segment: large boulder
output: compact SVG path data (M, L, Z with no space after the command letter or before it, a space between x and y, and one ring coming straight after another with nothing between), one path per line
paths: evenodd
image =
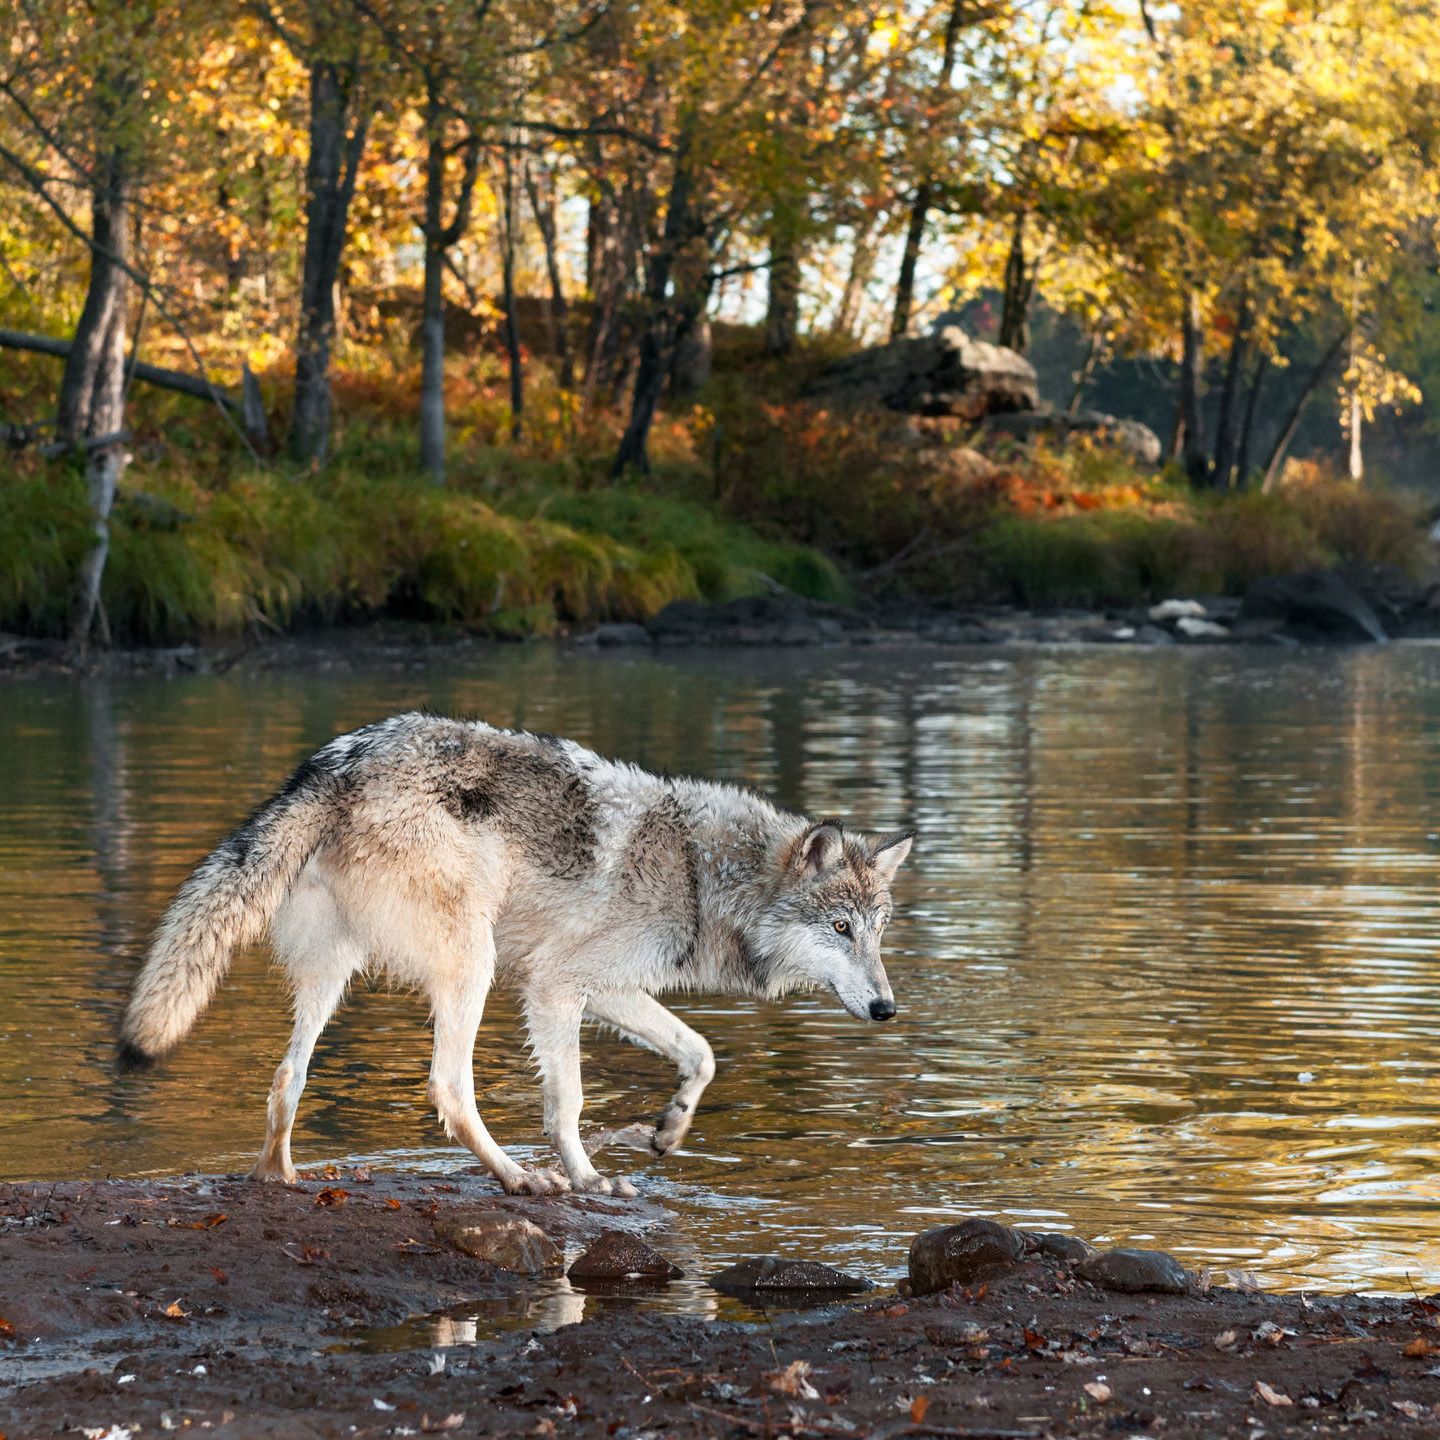
M1158 465L1162 456L1162 444L1156 433L1143 423L1091 410L1070 414L1037 407L1033 410L1006 414L991 414L986 421L984 429L990 435L1006 435L1025 443L1040 438L1062 445L1075 435L1087 436L1108 447L1121 451L1139 464L1151 466Z
M884 408L922 416L956 416L972 421L998 413L1034 409L1039 403L1037 374L1028 361L1014 350L973 339L957 324L941 323L929 335L904 338L858 352L829 367L810 386L807 397L832 406Z
M815 1261L793 1260L772 1256L752 1258L730 1266L713 1276L708 1283L714 1288L725 1293L745 1295L760 1292L818 1292L825 1296L847 1293L858 1293L871 1288L869 1281Z
M958 1224L934 1228L918 1235L909 1248L908 1267L911 1293L918 1297L944 1290L953 1283L970 1285L990 1279L1019 1263L1027 1252L1026 1239L1022 1232L992 1221L976 1218Z
M1241 634L1269 623L1304 638L1385 643L1389 635L1375 609L1359 591L1335 572L1319 571L1259 578L1246 591L1240 614Z

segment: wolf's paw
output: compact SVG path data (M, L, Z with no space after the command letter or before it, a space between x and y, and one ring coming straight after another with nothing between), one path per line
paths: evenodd
M638 1193L634 1185L628 1181L620 1178L612 1179L598 1174L576 1182L574 1187L577 1193L612 1195L622 1198L635 1198Z
M257 1165L251 1172L251 1179L257 1179L263 1185L294 1185L299 1177L294 1171L283 1171L274 1165Z
M281 1183L293 1186L297 1180L297 1173L293 1168L287 1169L262 1161L251 1170L248 1179L265 1183Z
M515 1176L502 1180L503 1187L508 1193L541 1196L563 1193L571 1189L570 1183L566 1177L554 1171L541 1169L519 1171Z
M665 1156L677 1148L688 1134L694 1113L687 1108L672 1102L657 1117L654 1133L650 1141L651 1148L656 1155Z

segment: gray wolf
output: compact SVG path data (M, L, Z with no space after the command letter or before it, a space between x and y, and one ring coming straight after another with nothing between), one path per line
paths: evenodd
M268 935L293 991L294 1031L268 1096L266 1140L253 1173L256 1179L294 1181L290 1134L314 1045L356 972L372 967L422 991L434 1014L429 1096L450 1136L470 1149L510 1193L635 1193L632 1185L600 1176L581 1140L580 1025L587 1018L673 1060L681 1078L648 1143L661 1156L682 1143L715 1064L708 1042L653 998L662 992L711 991L771 998L804 988L827 987L857 1019L888 1021L897 1011L880 955L893 877L912 846L912 831L865 837L831 819L807 820L736 786L656 775L601 757L568 740L412 712L337 737L301 764L283 787L193 870L160 923L121 1024L121 1065L146 1065L179 1043L212 997L236 949ZM542 1083L545 1125L565 1172L522 1168L492 1138L476 1109L472 1052L488 991L496 981L517 987Z

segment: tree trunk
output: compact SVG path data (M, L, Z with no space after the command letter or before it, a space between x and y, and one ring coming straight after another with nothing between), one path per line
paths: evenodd
M800 266L793 238L784 233L791 227L778 223L772 229L764 337L764 354L773 357L782 357L792 353L798 336L800 292Z
M1349 369L1351 383L1348 388L1346 426L1348 437L1348 475L1353 482L1360 483L1364 476L1363 447L1363 412L1358 382L1357 362L1360 336L1357 328L1352 328L1350 340Z
M70 643L83 653L100 607L101 586L110 544L110 516L118 483L129 458L124 446L125 364L128 281L124 267L131 259L133 224L126 157L118 146L98 163L92 197L92 247L86 300L62 379L58 436L63 443L86 446L85 467L93 540L80 565L70 622Z
M619 207L612 197L606 196L592 207L591 237L593 246L589 261L592 310L588 339L583 395L584 409L591 410L598 394L613 383L617 364L621 327L621 309L629 288L633 265L633 238L622 221Z
M706 313L714 286L713 271L709 255L699 246L691 244L676 257L672 272L678 313L691 317L675 337L669 375L671 395L680 398L693 397L711 378L713 354L711 325Z
M693 180L689 166L687 142L683 136L677 152L661 242L656 248L647 274L646 305L630 416L611 471L618 476L633 468L648 473L648 436L671 365L675 346L684 339L701 312L704 299L695 285L678 285L673 299L670 294L672 276L678 263L683 276L709 270L709 255L689 253L705 243L691 209Z
M444 358L445 354L443 281L445 252L443 244L444 132L433 87L427 105L426 185L423 232L425 241L421 334L422 368L420 403L420 463L435 485L444 484L445 446Z
M1182 322L1182 353L1180 409L1184 466L1191 483L1197 486L1202 485L1208 476L1209 468L1203 413L1202 382L1204 362L1199 292L1187 291Z
M874 261L873 227L856 231L851 260L832 328L835 334L853 337L857 322L861 298Z
M1029 306L1034 277L1028 271L1025 250L1025 216L1022 211L1015 218L1011 243L1007 257L1002 298L1002 311L998 343L1021 353L1028 347L1029 333Z
M99 432L90 429L90 419L112 339L112 325L117 312L122 315L120 345L124 350L123 314L127 293L127 276L120 262L129 260L131 216L123 156L117 151L102 160L92 194L92 238L89 279L84 306L66 357L59 398L57 440L70 445Z
M1231 487L1239 419L1238 406L1240 384L1248 347L1250 313L1248 295L1242 294L1236 317L1226 369L1217 424L1214 462L1211 471L1211 484L1218 489L1227 489Z
M574 388L574 366L569 340L569 312L558 260L557 232L554 184L549 171L540 171L542 179L537 179L535 170L527 165L526 180L531 207L542 239L550 288L550 314L552 348L555 354L560 386L567 391Z
M1270 360L1268 355L1262 354L1257 360L1252 375L1239 437L1237 456L1235 468L1236 484L1241 487L1248 485L1250 478L1250 459L1253 448L1255 426L1259 405L1259 399L1268 371Z
M1073 389L1066 413L1072 415L1077 414L1080 408L1084 392L1095 370L1102 347L1100 331L1093 331L1089 336L1085 355L1080 367L1073 375Z
M918 184L913 197L898 276L890 329L890 339L895 340L904 336L908 330L914 303L914 289L916 270L934 188L927 176Z
M317 60L310 67L310 148L307 162L306 229L296 353L295 402L289 441L291 456L304 464L325 459L331 436L331 400L329 368L336 323L335 293L348 216L370 117L359 98L355 68Z
M1347 332L1341 331L1310 373L1293 403L1264 467L1262 490L1269 492L1278 481L1289 446L1298 427L1305 406L1345 344Z
M928 220L928 213L937 195L932 174L926 173L920 179L913 196L898 279L890 330L891 340L900 339L908 330L914 303L915 274ZM937 95L947 91L953 86L958 37L966 18L967 7L972 0L954 0L946 25L940 71L937 83Z
M514 157L507 145L501 151L502 167L501 221L500 229L502 274L502 295L505 318L505 332L510 388L511 412L511 439L517 443L523 436L523 370L515 291L515 188Z

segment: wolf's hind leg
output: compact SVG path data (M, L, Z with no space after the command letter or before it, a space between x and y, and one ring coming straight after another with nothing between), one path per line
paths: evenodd
M585 1017L608 1026L632 1042L660 1053L673 1061L681 1075L678 1090L659 1115L651 1145L657 1155L667 1155L679 1146L690 1128L700 1097L714 1076L715 1068L712 1049L704 1038L648 994L637 990L591 994L586 1000Z
M263 1149L251 1174L254 1179L292 1183L297 1178L290 1151L291 1132L298 1103L305 1086L315 1044L339 1003L351 976L363 963L365 956L359 945L346 935L340 911L324 885L312 879L302 883L275 922L276 949L293 985L294 1029L285 1055L274 1075L267 1105L267 1127Z
M583 1102L580 1061L579 1026L585 1003L582 996L531 989L525 996L526 1022L542 1078L545 1129L556 1148L571 1184L576 1191L632 1197L637 1193L629 1181L608 1179L595 1170L580 1138L579 1121Z
M517 1164L491 1136L478 1113L474 1089L473 1060L474 1043L494 971L494 940L487 925L477 954L466 964L442 968L437 966L427 986L434 1013L434 1038L429 1094L448 1135L472 1151L509 1193L544 1195L569 1189L566 1178L548 1170L527 1170Z

